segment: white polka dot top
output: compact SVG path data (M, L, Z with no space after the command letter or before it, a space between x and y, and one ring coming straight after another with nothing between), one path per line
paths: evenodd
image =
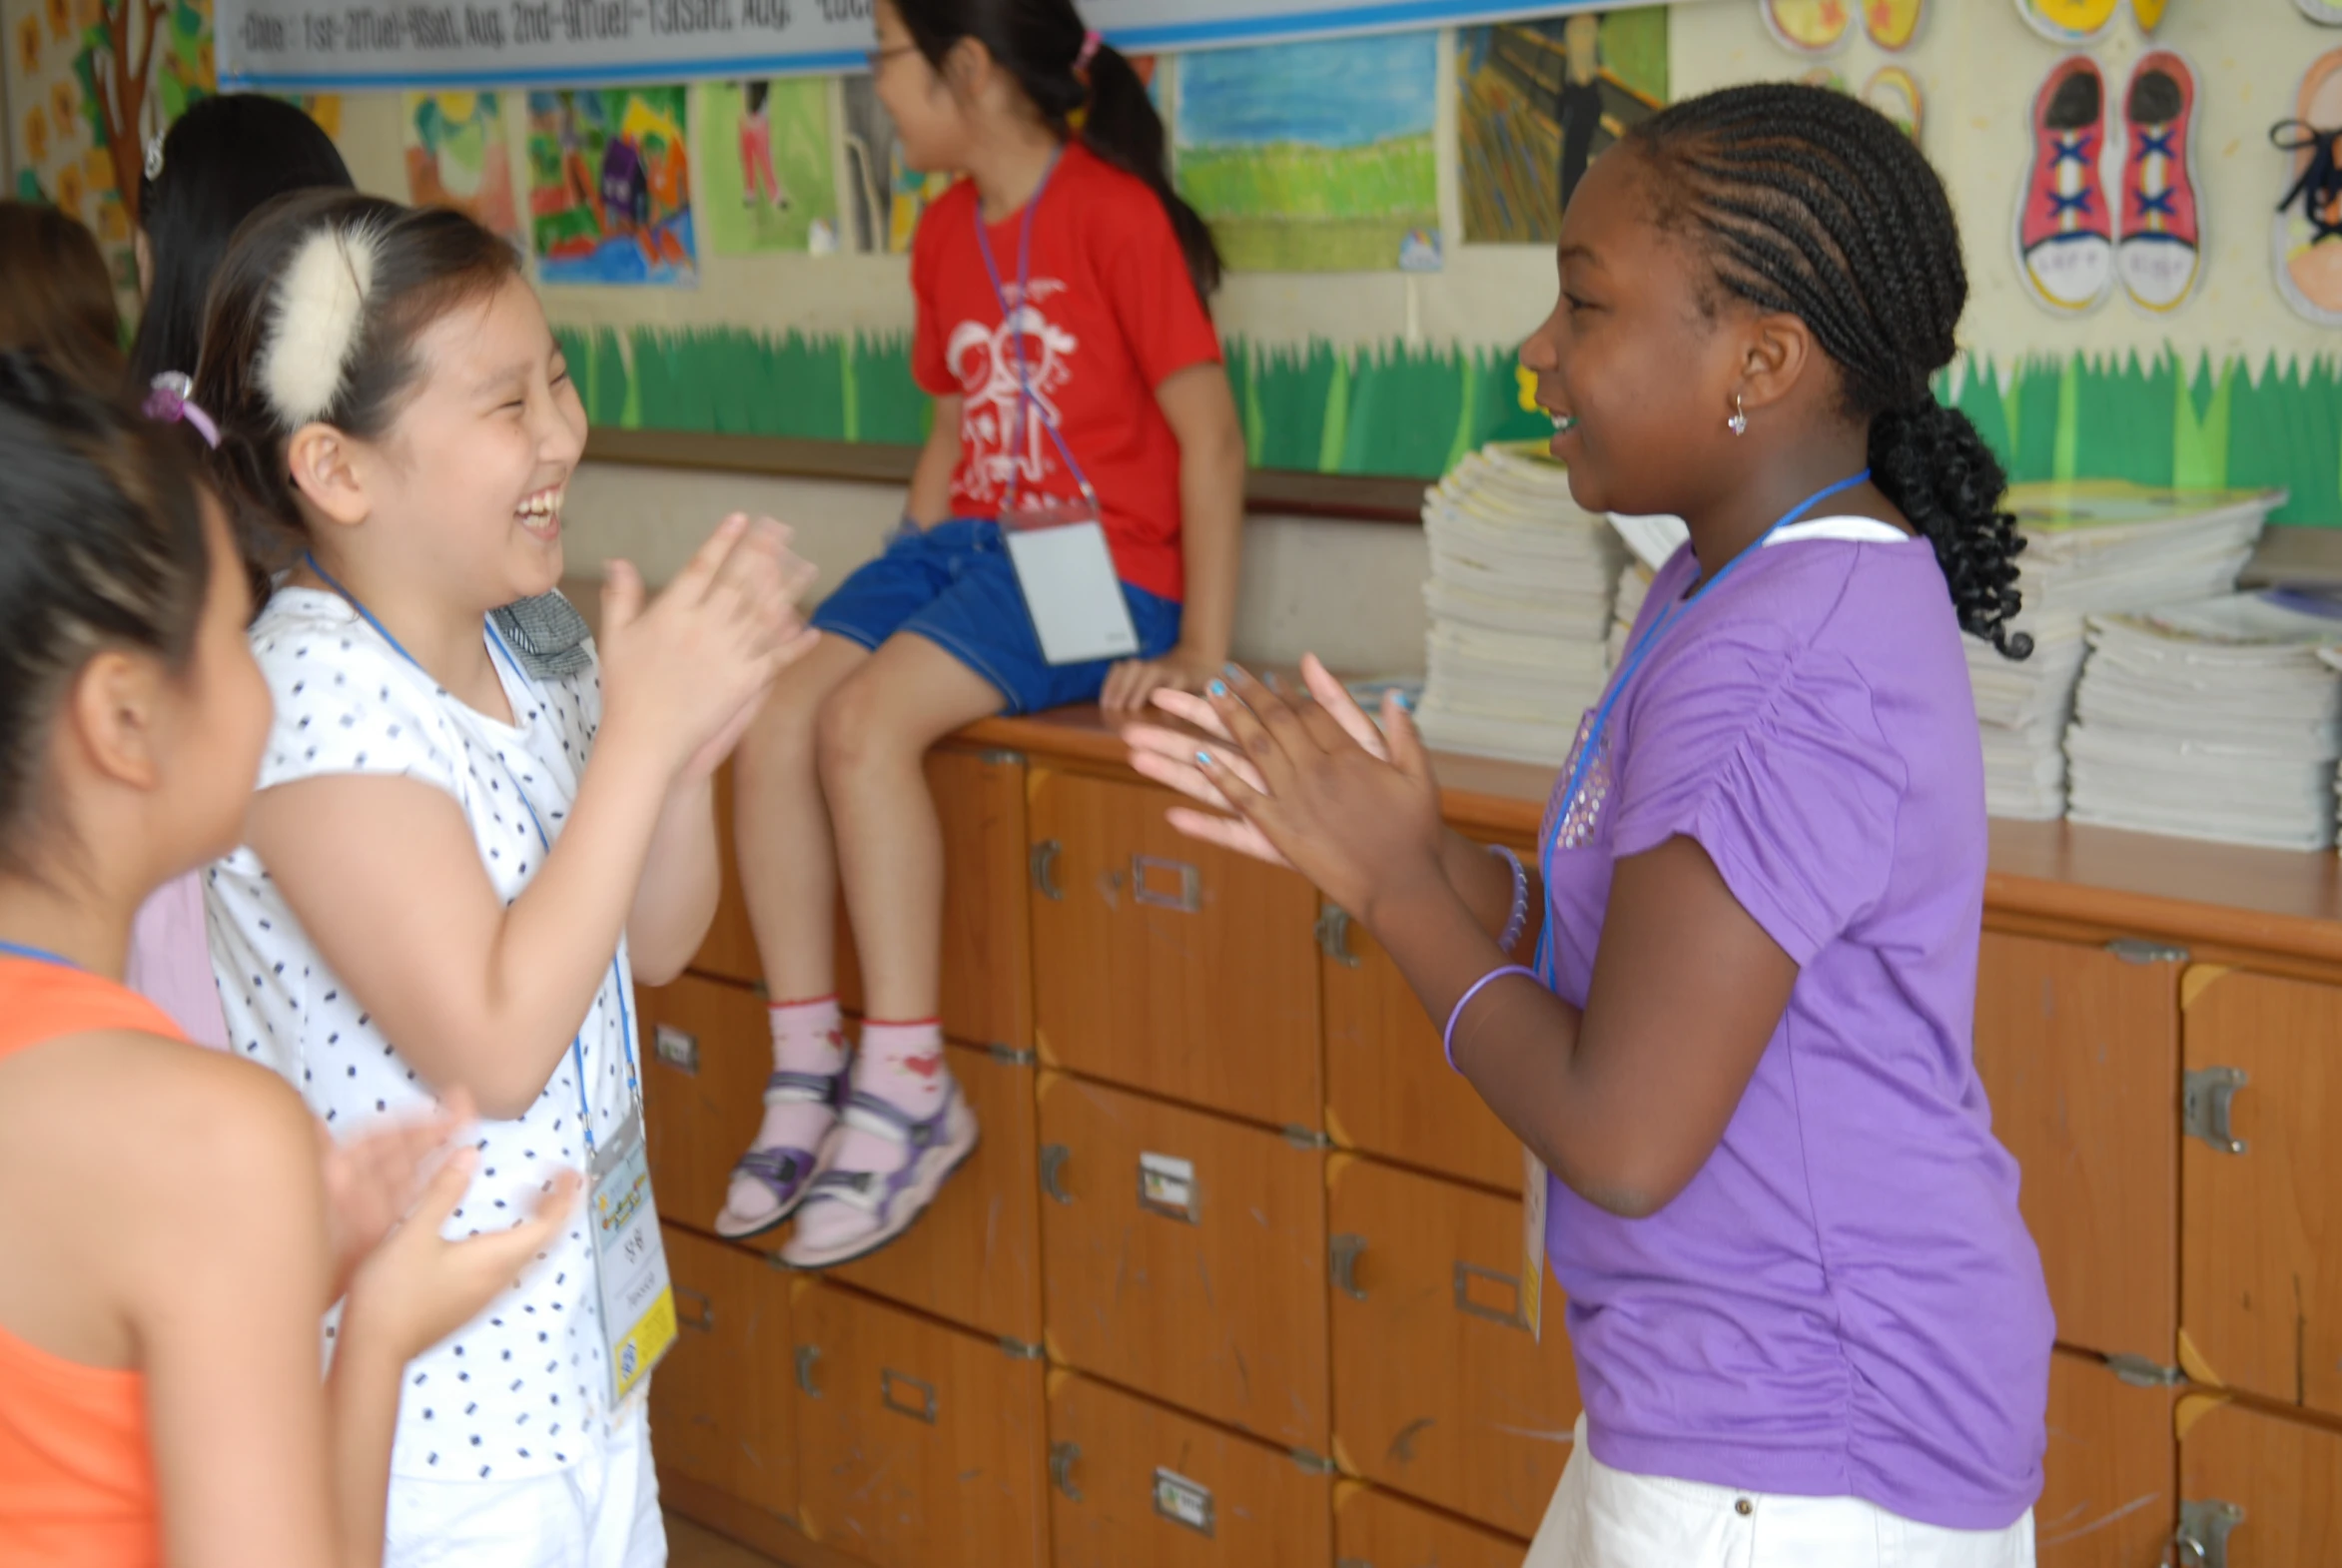
M524 789L547 834L557 838L600 723L598 669L564 680L527 682L498 655L495 662L518 725L511 728L465 707L397 652L337 595L286 587L276 593L251 631L251 643L275 696L275 719L259 782L260 789L327 774L402 775L446 792L463 808L495 889L509 903L526 887L544 854L537 830L514 788ZM393 1475L482 1482L557 1472L581 1458L587 1434L607 1431L607 1378L591 1252L581 1208L545 1260L466 1328L407 1367L392 1456ZM212 947L233 1051L278 1070L337 1133L429 1103L428 1091L313 945L256 854L247 846L210 869L206 894ZM518 1121L479 1123L480 1171L445 1231L452 1238L517 1222L560 1167L586 1170L573 1056L566 1053L538 1099ZM632 982L622 946L615 977L607 977L581 1030L596 1138L607 1140L631 1107L623 1038Z

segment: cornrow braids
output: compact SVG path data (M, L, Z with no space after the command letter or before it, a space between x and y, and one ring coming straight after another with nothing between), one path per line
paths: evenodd
M1940 178L1911 140L1883 115L1845 94L1799 84L1755 84L1716 91L1671 107L1631 130L1626 145L1645 162L1661 227L1689 234L1712 263L1718 288L1762 311L1798 316L1839 368L1849 416L1867 422L1874 482L1936 550L1962 627L2015 660L2030 655L2031 636L2009 629L2020 607L2016 558L2025 545L2002 501L2008 484L2001 465L1965 416L1936 400L1930 380L1952 360L1968 290L1956 221Z

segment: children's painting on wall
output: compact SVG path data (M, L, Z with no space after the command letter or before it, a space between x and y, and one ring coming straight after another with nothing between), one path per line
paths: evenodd
M489 230L525 250L514 198L508 136L500 97L493 93L408 94L403 104L402 135L409 196L414 205L449 208L463 213Z
M907 254L919 220L928 205L949 189L953 176L912 171L903 164L899 140L868 76L859 76L844 82L844 148L848 191L843 205L852 230L846 237L849 249L866 254Z
M1556 19L1460 29L1457 36L1459 174L1466 242L1553 245L1562 213L1592 159L1668 101L1668 10L1648 7Z
M814 77L709 84L697 93L697 132L703 155L702 219L715 255L741 256L772 252L828 254L838 249L837 201L828 122L828 82Z
M532 92L528 100L529 219L542 282L548 285L693 285L698 277L693 233L684 87Z
M1202 52L1179 59L1174 87L1176 183L1181 194L1208 221L1231 268L1256 271L1361 271L1423 266L1437 251L1438 207L1433 127L1437 89L1436 36L1428 32Z

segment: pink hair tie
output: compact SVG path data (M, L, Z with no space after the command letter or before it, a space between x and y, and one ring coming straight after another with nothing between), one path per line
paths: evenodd
M1087 72L1104 41L1101 33L1096 30L1090 30L1086 34L1081 48L1074 63L1073 69L1076 75L1080 76Z
M213 418L192 400L193 384L189 377L180 372L164 372L154 378L150 392L142 406L144 416L163 422L185 422L194 427L210 447L218 448L221 434Z

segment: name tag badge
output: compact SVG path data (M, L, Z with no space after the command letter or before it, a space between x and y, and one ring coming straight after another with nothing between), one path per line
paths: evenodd
M652 1191L641 1114L637 1107L594 1156L591 1192L592 1236L603 1328L609 1354L611 1406L616 1411L679 1337L676 1310Z
M1536 1342L1541 1342L1542 1295L1546 1274L1546 1239L1549 1186L1547 1172L1538 1157L1524 1149L1523 1219L1523 1260L1520 1275L1520 1307L1523 1322Z
M1136 657L1141 647L1100 518L1087 502L1035 502L1003 512L1001 520L1008 550L1047 662L1054 666Z

